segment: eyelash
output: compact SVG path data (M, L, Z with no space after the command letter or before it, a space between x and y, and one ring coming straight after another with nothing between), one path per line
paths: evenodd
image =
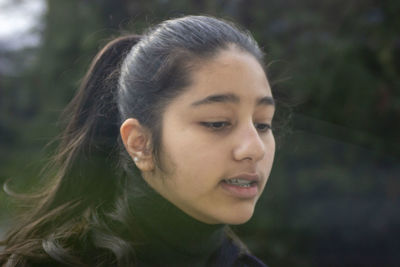
M225 129L230 126L231 126L231 123L226 121L218 121L214 122L201 122L201 125L205 126L205 127L215 131L219 131Z
M231 126L231 123L226 121L217 121L215 122L201 122L201 125L205 126L205 127L210 129L214 131L221 131ZM263 133L267 132L272 129L272 126L270 124L262 123L256 123L255 126L259 132ZM260 126L262 126L262 128L257 128Z
M262 132L264 132L262 133L267 132L272 129L272 126L270 124L264 123L256 123L255 125L257 129L257 126L263 126L263 128L262 129L258 129L258 131Z

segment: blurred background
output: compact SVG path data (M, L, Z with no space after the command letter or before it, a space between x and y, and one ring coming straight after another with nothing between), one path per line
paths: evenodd
M249 29L267 53L268 75L277 97L284 100L279 107L285 129L277 129L279 144L274 167L265 192L250 223L234 228L255 254L272 267L287 266L400 266L400 26L400 1L392 0L381 1L315 0L294 1L268 0L152 0L140 1L118 0L71 0L65 1L47 0L0 0L0 183L12 178L12 184L22 190L29 189L40 180L40 171L53 147L43 148L60 130L56 123L61 111L72 97L92 58L106 41L124 32L139 32L165 19L190 14L207 14L233 20ZM9 217L15 209L13 199L0 192L0 237L10 223Z

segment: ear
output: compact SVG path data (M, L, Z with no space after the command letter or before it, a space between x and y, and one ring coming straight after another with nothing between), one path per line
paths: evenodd
M140 124L138 120L133 118L129 118L123 122L120 128L120 132L123 143L128 153L139 169L144 172L153 170L155 166L151 146L151 135L149 131L144 127Z

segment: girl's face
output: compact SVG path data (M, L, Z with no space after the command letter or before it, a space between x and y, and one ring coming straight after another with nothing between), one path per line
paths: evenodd
M232 48L221 52L215 57L203 63L192 73L192 82L185 92L168 105L163 116L163 125L161 153L161 161L163 165L163 171L147 172L143 174L145 180L159 193L187 214L203 222L211 224L223 223L232 224L241 224L250 219L257 201L264 189L273 163L275 148L274 136L270 128L274 113L274 104L269 83L262 68L253 56L240 50Z

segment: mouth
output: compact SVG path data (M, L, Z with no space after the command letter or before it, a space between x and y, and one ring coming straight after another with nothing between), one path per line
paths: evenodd
M224 179L222 182L232 185L242 187L250 187L254 185L257 185L258 182L257 181L253 181L241 178L233 178L229 179Z
M223 179L221 182L221 186L230 194L236 197L241 198L253 198L258 195L259 190L260 176L256 174L242 174L229 178Z

